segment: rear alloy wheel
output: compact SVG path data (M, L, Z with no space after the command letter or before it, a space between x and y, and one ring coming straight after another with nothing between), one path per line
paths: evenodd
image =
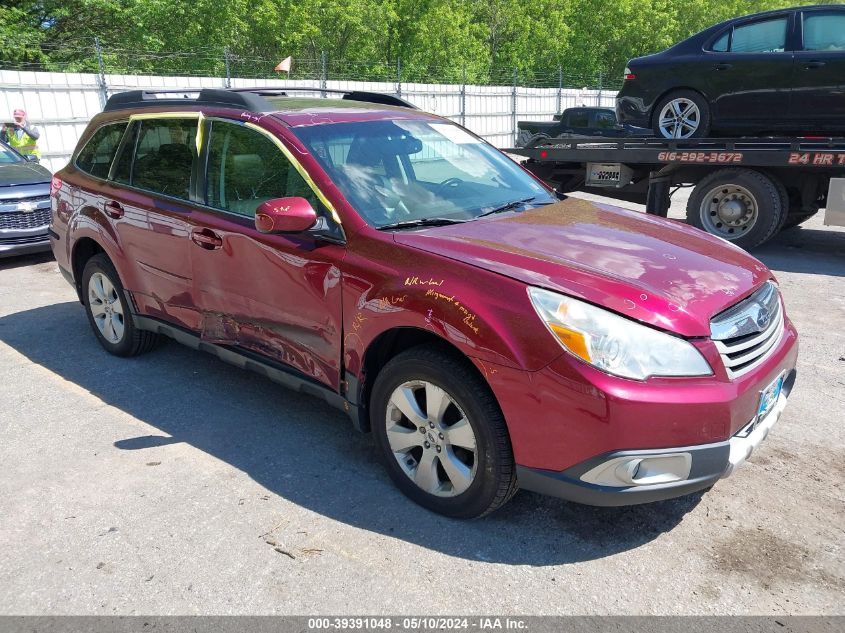
M88 279L88 304L94 323L102 337L110 344L117 345L122 341L125 334L125 319L123 307L116 289L110 280L102 272L96 272Z
M159 335L151 332L139 330L135 325L123 288L116 270L111 262L105 254L101 253L90 258L86 263L83 271L82 282L83 297L89 322L99 342L109 353L119 356L134 356L150 350L159 342Z
M489 388L468 361L443 349L421 346L405 351L394 358L378 373L371 397L371 423L376 441L391 478L404 493L422 506L448 516L463 518L474 518L491 512L505 503L516 491L515 468L509 439L503 416Z
M709 107L705 99L700 95L692 91L680 91L669 95L659 102L655 112L653 127L656 136L673 139L683 139L704 137L709 134L710 126L710 116Z
M785 211L781 188L767 175L750 169L724 169L713 173L702 179L695 188L687 204L687 222L707 232L732 242L745 249L752 249L772 237L782 224Z

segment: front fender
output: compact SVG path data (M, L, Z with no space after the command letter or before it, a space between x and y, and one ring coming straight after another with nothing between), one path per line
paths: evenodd
M349 267L343 274L343 358L346 371L361 379L365 354L375 340L388 331L399 328L412 328L430 333L448 342L473 361L532 371L543 368L564 352L554 341L530 304L524 283L468 264L425 252L411 251L401 246L391 245L389 256L380 262L351 253L343 263Z

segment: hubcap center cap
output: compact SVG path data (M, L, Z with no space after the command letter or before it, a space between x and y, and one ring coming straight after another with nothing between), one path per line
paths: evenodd
M730 222L741 219L746 213L746 207L740 200L729 200L722 203L720 207L719 214L723 220Z

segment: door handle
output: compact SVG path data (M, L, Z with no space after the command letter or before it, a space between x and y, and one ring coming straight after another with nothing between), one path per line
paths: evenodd
M729 63L718 63L714 65L714 70L720 71L721 70L726 70L731 69L733 65Z
M196 229L191 232L191 240L200 247L209 250L215 250L221 248L223 243L222 238L212 231L208 229Z
M124 210L122 206L117 202L112 200L108 200L104 205L104 210L105 214L112 218L117 219L121 218L124 214Z
M826 62L822 61L814 60L805 63L803 67L806 69L811 69L820 68L826 65Z

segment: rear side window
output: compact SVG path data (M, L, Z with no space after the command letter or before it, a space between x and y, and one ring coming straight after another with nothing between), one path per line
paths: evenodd
M76 167L87 173L100 178L107 178L113 158L122 138L127 122L106 125L97 130L79 153L76 159Z
M198 123L196 119L162 119L140 121L134 159L131 166L131 185L143 189L168 196L187 200L190 196L191 175L197 158L196 141ZM121 175L125 178L125 171Z
M213 121L212 126L207 171L207 202L209 206L249 218L254 218L258 206L267 200L285 197L305 197L319 213L321 209L317 197L304 179L279 148L266 136L239 124Z
M585 128L589 127L589 114L586 112L576 112L569 115L569 121L568 125L572 127L578 127Z
M823 13L809 15L805 14L803 22L803 36L804 50L813 51L840 51L845 50L845 13L827 14Z
M730 52L784 52L787 30L787 17L782 17L753 23L735 27L731 38L730 47Z

